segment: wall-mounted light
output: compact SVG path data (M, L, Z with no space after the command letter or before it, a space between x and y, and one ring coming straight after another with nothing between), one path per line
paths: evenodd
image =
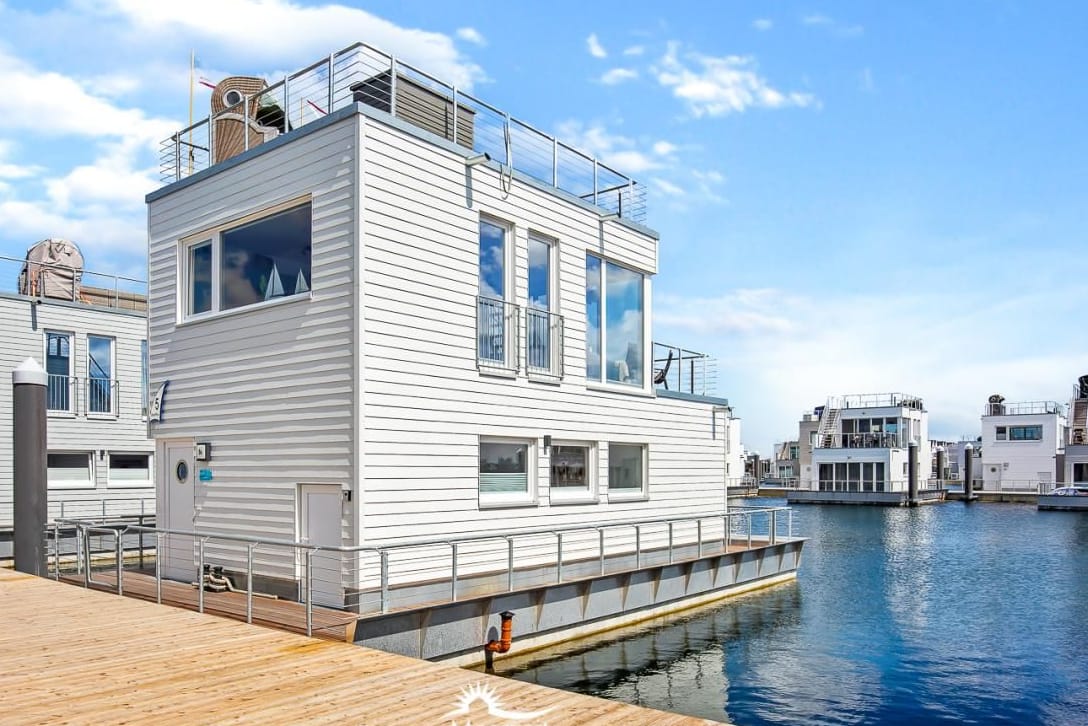
M105 457L105 450L100 449L98 452L99 458L99 460L103 460Z
M545 452L549 452L551 445L552 439L551 435L543 435L543 446Z
M466 166L471 167L491 161L489 153L484 152L470 156L465 159Z
M195 443L193 458L197 461L208 461L211 457L211 444L206 442Z

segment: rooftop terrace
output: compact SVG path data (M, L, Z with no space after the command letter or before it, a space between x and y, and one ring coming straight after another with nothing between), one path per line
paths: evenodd
M20 275L27 266L27 260L0 255L0 294L23 295L45 301L65 302L139 312L147 310L147 288L146 281L109 273L102 273L43 262L30 263L27 275L21 279ZM61 274L52 277L53 270Z
M985 405L983 415L988 416L1023 415L1055 414L1064 415L1064 405L1054 401L1036 401L1007 403L1003 401L990 402Z
M371 46L359 42L292 74L250 95L238 94L242 99L162 141L160 152L161 180L172 183L220 163L234 154L224 154L227 144L237 144L237 154L279 134L293 131L337 110L359 102L388 113L430 135L440 137L471 152L487 154L507 171L515 172L571 194L605 211L634 222L646 222L646 187L586 153L437 78ZM249 133L229 128L247 118Z
M924 408L922 397L904 393L890 392L892 393L852 394L829 398L828 407L832 409L861 409L883 407L899 407L914 408L920 410Z

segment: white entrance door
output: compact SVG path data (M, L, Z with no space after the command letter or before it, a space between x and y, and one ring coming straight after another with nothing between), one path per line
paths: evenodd
M163 521L159 526L174 531L189 532L194 531L195 497L195 482L197 474L194 466L192 441L168 441L160 444L157 458L160 463L159 485L162 489L164 506ZM161 552L163 576L170 579L193 582L197 580L197 558L195 537L180 535L164 535Z
M341 535L343 496L339 485L302 484L299 488L299 525L301 542L313 545L338 547L343 543ZM343 608L344 602L342 562L346 559L336 552L319 551L312 554L312 595L315 604ZM305 575L306 558L303 553L301 564Z

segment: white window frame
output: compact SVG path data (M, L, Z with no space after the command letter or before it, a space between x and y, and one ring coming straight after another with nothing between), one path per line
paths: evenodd
M96 488L95 455L93 451L67 450L48 450L47 455L47 488L51 490L84 490ZM49 476L48 455L86 455L88 463L88 480L59 480L53 479Z
M516 333L520 328L521 311L516 302L516 233L517 229L514 223L486 213L479 213L476 226L477 280L477 296L502 302L504 315L503 342L503 350L504 360L500 361L481 357L480 354L478 333L474 331L474 336L478 371L482 374L515 378L519 369L521 343ZM485 296L480 288L479 250L480 242L480 227L484 222L504 230L503 253L503 292L501 298L492 298ZM477 301L476 310L477 321L480 314L480 305Z
M537 441L533 438L480 435L476 451L477 485L478 505L480 509L527 506L536 506L538 502L538 466ZM487 443L527 445L526 464L526 492L498 493L485 493L480 490L479 467L479 458L480 446Z
M1008 426L1003 425L1001 426L995 426L995 441L1008 441Z
M650 275L645 271L615 259L603 255L597 250L588 247L584 253L600 261L600 299L599 303L600 315L600 378L591 378L586 375L587 388L620 392L638 395L653 395L652 373L653 361L651 326L651 306ZM642 347L643 353L642 380L640 385L609 380L607 370L607 267L609 263L641 276L642 286ZM582 274L586 273L584 260ZM583 365L583 373L587 369Z
M572 440L553 440L548 455L548 462L547 473L549 488L549 502L554 505L579 504L595 504L599 502L598 481L599 458L597 442ZM561 446L582 448L587 450L586 462L587 482L586 487L561 487L555 486L551 476L554 449Z
M86 349L85 353L86 369L86 377L84 381L84 407L87 418L94 419L112 419L119 418L118 404L117 349L117 341L115 337L93 333L87 333L86 338ZM109 411L91 411L91 390L92 380L100 380L93 377L90 363L92 338L108 341L110 350L110 376L107 382L109 394Z
M284 201L244 216L234 218L179 240L177 258L177 320L182 324L235 315L293 302L313 299L313 198L308 194ZM304 292L280 297L228 309L221 309L221 279L222 235L227 232L288 210L308 204L311 209L311 269L310 289ZM190 260L191 250L206 244L210 245L212 250L211 291L211 308L208 312L190 313L192 300Z
M640 447L642 451L642 489L621 488L617 489L612 488L610 471L608 475L608 498L609 502L633 501L643 501L649 499L649 445L644 442L609 441L607 445L610 449L613 445ZM611 451L609 451L609 459L608 466L611 467Z
M526 250L525 335L526 374L531 380L556 382L562 379L564 374L563 359L565 344L565 321L560 314L558 274L559 259L558 240L552 236L530 229L527 235ZM534 241L543 244L547 247L548 261L548 308L536 308L531 304L529 280L531 269L529 262L529 248ZM547 371L530 368L529 360L530 310L546 311L548 313L549 359L549 367ZM554 325L558 325L558 335L555 331Z
M107 476L107 488L148 488L154 486L154 471L155 462L153 453L144 451L107 451L104 460ZM142 480L114 479L111 475L113 470L110 458L115 455L130 456L146 456L148 461L148 479Z
M49 335L67 336L69 345L68 368L68 409L48 409L48 372L47 376L47 416L53 417L72 418L76 416L78 405L78 388L74 374L76 345L76 337L74 332L46 328L43 332L42 341L43 365L48 371L48 363Z

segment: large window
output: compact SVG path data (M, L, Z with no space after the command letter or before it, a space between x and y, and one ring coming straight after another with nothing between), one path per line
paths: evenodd
M528 441L508 439L495 439L481 438L479 446L479 492L481 504L489 504L530 503L535 496L532 462L532 444Z
M109 455L108 483L109 487L146 487L152 485L151 466L151 455L146 453L137 454L129 453L111 453Z
M189 316L235 309L309 292L311 284L312 205L308 202L237 225L216 230L212 235L185 248L184 257L187 291L186 311Z
M92 464L92 456L90 452L60 452L56 453L50 452L47 456L47 474L48 486L52 488L93 488L94 484Z
M1042 440L1042 425L1028 425L1026 426L1009 426L1009 441L1038 441Z
M640 273L587 254L586 272L587 320L587 378L642 387L645 381L644 318L644 276Z
M646 474L646 446L640 445L611 443L608 448L609 452L608 470L609 474L608 486L611 498L617 498L613 495L632 495L641 497L645 495L647 479Z
M115 412L114 401L114 392L116 388L114 377L114 340L107 337L88 335L87 366L87 411L91 414L110 414Z
M550 501L559 503L574 501L585 502L595 496L595 463L593 447L587 444L553 444L550 448Z
M45 332L45 351L47 382L47 409L51 411L73 412L71 367L72 363L71 348L71 337L69 333Z

